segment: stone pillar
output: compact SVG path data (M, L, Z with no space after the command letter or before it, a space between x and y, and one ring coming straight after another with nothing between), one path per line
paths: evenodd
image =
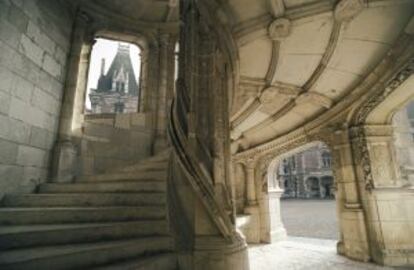
M282 240L286 239L287 235L287 234L281 219L281 212L280 199L283 193L283 189L273 189L268 191L269 214L270 220L270 242L273 243Z
M156 122L155 138L153 152L156 153L166 148L167 146L166 129L167 107L168 77L169 79L168 73L173 71L168 69L169 58L174 56L169 49L171 47L170 43L171 39L170 35L166 34L162 34L160 37L159 62L159 71L158 78L159 82L158 87L158 95L156 101L155 124Z
M399 178L407 180L407 184L414 186L414 142L413 137L414 129L411 125L410 119L408 117L408 109L412 107L414 110L414 102L412 102L410 106L407 106L402 109L394 114L392 124L393 125L394 143L396 153L396 160L398 167L397 173Z
M347 129L335 131L333 142L336 144L333 145L332 154L334 160L333 165L333 170L337 187L337 192L336 196L338 221L340 234L339 241L337 245L338 253L359 261L369 261L370 255L365 219L365 214L359 194L359 189L354 166L354 159L351 142L349 139L349 134Z
M256 183L255 179L256 177L255 172L256 162L252 161L249 161L246 166L246 189L247 205L244 210L244 213L249 216L249 223L245 230L243 231L245 235L247 243L260 243L261 239L261 228L260 211L256 193Z
M246 170L246 187L247 199L247 203L249 206L253 206L257 205L256 189L255 182L255 162L251 161L247 163Z
M369 236L372 259L377 263L392 266L406 266L413 265L414 259L414 221L413 217L414 209L414 190L408 183L407 179L401 179L397 173L398 166L394 152L393 127L386 125L367 125L363 127L363 132L360 136L364 135L366 140L359 140L358 148L367 150L361 152L361 162L358 163L359 171L364 172L359 175L360 181L365 187L365 191L362 192Z
M58 134L58 140L54 149L53 170L53 180L56 182L71 182L76 178L79 168L78 159L79 143L82 132L81 128L83 121L83 113L85 101L85 95L87 80L89 60L92 44L92 39L87 39L87 26L89 19L87 15L82 12L77 14L72 36L71 52L68 61L68 65L65 88L61 112Z

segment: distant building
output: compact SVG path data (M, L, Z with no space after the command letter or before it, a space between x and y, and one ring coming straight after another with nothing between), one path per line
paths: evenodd
M328 147L321 143L321 144L282 160L278 169L278 178L280 182L280 186L284 189L283 197L294 198L334 198L334 181L332 173L332 168L331 155Z
M131 62L129 45L126 45L119 43L117 53L107 73L104 75L105 67L105 60L102 58L101 67L101 72L96 89L90 89L91 113L95 114L102 113L128 113L137 112L139 92L139 89L134 71Z

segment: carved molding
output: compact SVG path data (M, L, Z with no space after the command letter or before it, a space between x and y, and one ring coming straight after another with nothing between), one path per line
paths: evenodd
M329 98L321 94L314 92L308 92L300 95L295 101L297 105L308 103L312 103L312 104L320 106L325 108L328 109L333 106L333 101Z
M337 45L339 39L341 27L341 23L335 23L333 27L328 45L326 50L318 66L311 76L300 91L304 91L305 92L311 89L316 82L320 77L325 70L327 65L329 62ZM322 96L318 98L313 95L311 99L314 103L323 107L328 108L332 107L333 101L326 97ZM286 113L290 110L286 110L287 106L288 108L293 109L295 103L289 103L279 110L274 113L269 119L274 121L285 115L280 112ZM269 121L265 121L255 127L253 127L248 131L256 130L270 123ZM304 97L299 97L299 105ZM245 119L249 116L245 115ZM296 87L297 90L301 88Z
M368 90L374 90L383 85L384 79L393 82L387 85L397 84L402 79L396 79L406 77L409 72L410 68L406 68L400 75L390 78L394 74L399 73L404 67L389 64L391 63L397 63L401 65L408 62L408 59L414 58L414 52L411 48L413 39L404 33L397 41L387 54L385 58L373 69L371 73L366 75L364 79L352 91L352 95L348 95L342 99L339 103L335 104L332 108L312 121L299 128L294 130L283 136L278 137L274 139L238 153L232 157L236 160L242 160L254 156L259 157L268 153L280 147L280 145L301 136L306 133L310 134L323 128L334 125L339 122L343 123L344 119L349 117L348 115L353 107L363 101L366 106L371 107L370 103L362 100L360 96L371 96ZM350 120L356 124L357 120ZM358 116L358 113L353 114ZM354 119L359 117L354 116ZM408 64L404 66L409 67Z
M375 188L369 151L367 137L370 136L391 136L392 130L384 128L384 126L379 127L373 126L364 126L368 115L396 89L409 77L414 73L414 56L405 66L386 83L384 87L378 87L376 92L369 99L365 101L356 114L354 125L350 131L350 138L353 142L352 147L358 165L359 163L363 171L366 190L370 191Z
M271 84L273 80L276 73L276 72L279 56L280 42L276 41L272 41L272 54L267 73L265 79L266 84L269 85Z
M367 5L367 1L365 0L340 0L335 7L334 14L336 21L341 22L350 20L360 13Z
M291 23L289 19L285 18L279 18L275 20L269 25L268 31L270 39L274 41L278 41L282 40L290 35L291 29Z
M327 47L322 57L318 66L315 70L311 76L306 82L303 87L305 91L307 91L311 89L315 84L325 70L334 52L338 42L340 34L342 24L340 23L335 22L333 26Z
M246 77L241 77L241 83L239 89L244 89L244 85L251 87L259 87L258 89L265 87L262 91L262 95L268 91L280 94L284 98L289 97L296 96L302 91L299 87L289 84L278 82L276 82L271 85L267 87L265 82L263 79L259 79ZM264 100L256 93L259 97L247 106L241 109L244 110L238 112L233 116L231 121L232 127L236 127L241 124L245 120L246 120L249 115L259 108ZM253 92L252 91L248 97L254 97ZM249 99L245 98L243 99L246 101ZM241 107L241 104L238 105Z
M409 77L414 73L414 58L411 58L403 68L394 76L382 87L377 87L377 92L370 96L358 110L355 118L354 125L359 125L364 124L366 119L371 111L376 107L383 101L397 88Z
M267 104L271 103L277 98L293 98L297 96L299 92L297 89L293 88L287 88L281 87L271 86L269 87L264 89L260 97L260 102L263 104Z
M270 9L273 16L276 17L282 17L285 12L285 8L284 1L282 0L268 0Z
M239 46L246 44L260 37L264 36L268 34L267 28L270 25L274 18L273 16L267 13L251 19L244 21L233 27L233 35L236 41ZM299 6L293 8L285 9L284 13L284 17L290 20L290 21L302 18L309 17L317 15L324 13L333 11L333 5L332 1L328 0L321 1ZM268 0L271 1L276 1L274 0Z

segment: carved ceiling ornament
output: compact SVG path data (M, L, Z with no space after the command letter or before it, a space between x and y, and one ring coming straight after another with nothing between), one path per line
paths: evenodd
M335 6L334 15L335 19L339 22L346 21L350 20L360 13L366 6L367 5L366 0L342 0Z
M276 40L274 41L282 40L288 36L289 36L291 29L291 23L289 19L285 18L280 18L275 20L270 24L270 25L268 29L269 36L271 40Z

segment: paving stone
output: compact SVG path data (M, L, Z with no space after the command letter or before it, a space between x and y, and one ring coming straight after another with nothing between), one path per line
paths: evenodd
M288 239L274 244L262 245L250 245L249 250L250 270L296 270L391 270L395 268L384 267L369 263L364 263L353 261L337 254L336 251L336 241L332 240L310 238L290 237Z
M336 212L336 201L331 199L322 200L290 199L281 200L281 211L282 221L289 236L296 236L331 239L337 239L339 235Z

